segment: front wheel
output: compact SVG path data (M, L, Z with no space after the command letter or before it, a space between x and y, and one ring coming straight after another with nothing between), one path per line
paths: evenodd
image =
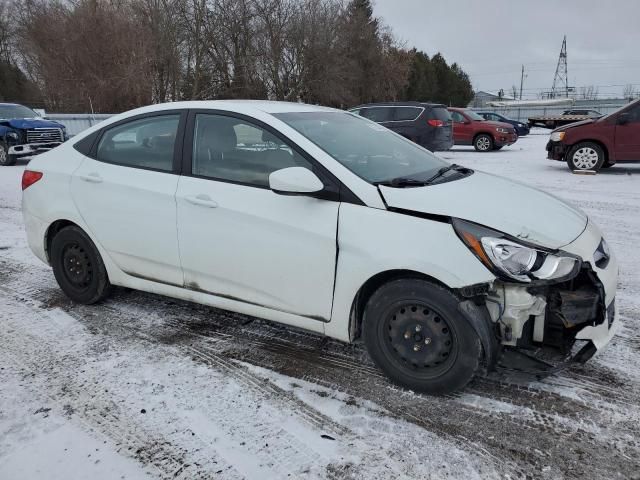
M442 287L421 279L400 279L389 282L378 289L369 300L365 309L363 321L363 332L364 342L375 363L396 383L407 388L432 394L446 394L462 388L472 379L480 364L482 349L476 332L460 314L457 309L459 301L453 293Z
M11 166L15 164L16 162L16 157L8 153L8 147L5 143L0 143L0 166Z
M494 146L493 138L487 134L479 134L474 140L474 147L476 151L483 152L487 152L493 150Z
M76 226L70 226L62 229L52 238L50 253L50 257L54 275L61 289L73 301L83 304L93 304L107 297L110 292L110 285L105 266L97 249L91 240L83 230Z
M576 171L582 171L589 170L598 171L603 165L605 161L605 153L601 146L592 142L581 142L572 147L567 156L567 164L570 169Z

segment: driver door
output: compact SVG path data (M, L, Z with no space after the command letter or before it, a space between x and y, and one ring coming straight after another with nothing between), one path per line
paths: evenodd
M633 107L625 111L628 115L628 119L627 123L615 125L615 138L616 160L640 160L640 102Z

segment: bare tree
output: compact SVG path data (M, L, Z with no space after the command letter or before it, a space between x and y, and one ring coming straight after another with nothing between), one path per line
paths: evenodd
M592 100L597 99L597 98L599 94L598 88L592 85L588 85L590 86L585 86L580 88L580 98L587 100Z
M637 91L633 84L626 84L623 90L623 97L629 100L630 101L632 100L639 95L638 90Z

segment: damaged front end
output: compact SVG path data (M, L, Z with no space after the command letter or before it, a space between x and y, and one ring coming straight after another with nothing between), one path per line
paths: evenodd
M617 279L617 263L596 226L589 222L581 235L571 243L557 250L545 249L467 222L458 222L457 232L478 258L496 273L496 280L478 295L464 295L472 298L475 304L486 308L495 337L497 353L491 356L499 367L542 375L554 372L574 362L584 363L609 342L614 335L619 323L616 319L615 294Z
M522 286L500 282L495 282L485 299L502 351L500 366L537 374L552 373L574 362L585 363L614 336L615 300L607 307L604 287L589 265L585 264L576 276L571 280L556 284Z

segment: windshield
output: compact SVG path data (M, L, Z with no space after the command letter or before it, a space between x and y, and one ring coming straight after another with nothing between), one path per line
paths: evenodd
M28 108L21 105L0 105L0 118L4 119L27 118L35 118L39 116L32 110Z
M482 121L486 120L484 118L473 111L469 110L465 110L464 112L471 120L478 121Z
M275 113L274 116L296 130L358 176L371 183L380 183L401 177L421 179L432 175L448 164L431 153L394 133L382 126L350 113L332 112Z
M635 105L640 104L640 99L631 103L624 105L612 112L606 115L605 115L599 119L600 121L608 119L616 115L623 110L629 108L633 105Z

